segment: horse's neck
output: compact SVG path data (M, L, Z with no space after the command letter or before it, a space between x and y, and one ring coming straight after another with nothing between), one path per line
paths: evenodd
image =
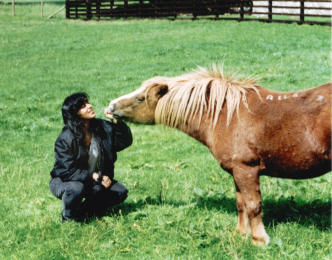
M229 126L226 125L227 113L227 107L225 103L215 129L212 121L207 117L206 113L203 113L203 117L200 123L198 114L183 127L180 127L179 129L209 147L213 146L214 134L217 127L218 135L223 137L227 134L232 134L233 131L237 126L239 119L250 120L263 116L269 113L272 118L279 115L283 111L294 111L300 107L302 112L305 111L313 111L315 107L324 105L324 100L330 100L332 86L330 83L313 89L296 91L297 92L283 92L270 90L257 86L258 94L253 90L248 91L246 97L248 107L242 104L239 108L239 113L235 112ZM311 104L312 102L315 106L308 106L305 104Z
M184 127L178 128L177 129L185 133L200 142L207 146L209 146L209 139L212 132L212 123L211 121L206 119L204 114L200 123L198 119L200 117L198 116L193 118L193 120L189 120Z
M206 113L204 113L201 122L199 119L200 117L198 113L183 127L177 128L209 147L213 144L213 133L215 130L215 128L218 128L218 133L222 134L224 131L228 132L232 130L232 125L238 121L238 112L240 115L242 110L246 113L259 104L263 101L264 102L267 97L269 98L271 94L275 100L281 95L286 94L286 93L276 91L272 91L258 86L257 87L258 94L254 89L249 90L246 94L246 98L248 107L242 103L239 108L239 111L235 111L230 122L230 125L227 125L227 107L226 102L220 114L217 125L214 126L212 121L210 117L208 117Z

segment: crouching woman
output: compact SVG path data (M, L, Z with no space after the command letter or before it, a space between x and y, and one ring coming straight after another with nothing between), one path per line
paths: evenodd
M122 202L126 199L128 191L125 186L114 179L114 163L117 158L117 153L131 145L132 141L132 136L129 127L121 121L115 122L108 121L96 118L96 115L86 93L76 93L67 97L64 101L62 107L62 113L64 124L62 131L57 139L55 143L55 162L54 167L51 172L51 180L49 184L50 189L53 195L62 200L62 221L73 219L78 220L82 220L84 216L95 213ZM104 113L107 118L112 119L112 115L105 109Z

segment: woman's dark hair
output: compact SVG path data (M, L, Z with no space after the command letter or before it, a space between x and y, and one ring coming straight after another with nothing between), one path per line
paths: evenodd
M81 142L84 136L83 131L83 124L84 120L77 114L78 112L84 104L88 102L88 95L84 92L78 92L80 93L75 93L71 95L66 98L65 99L62 106L62 115L64 124L69 128Z

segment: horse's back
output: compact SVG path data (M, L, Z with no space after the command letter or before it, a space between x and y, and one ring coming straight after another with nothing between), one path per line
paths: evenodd
M315 88L303 91L284 93L260 89L261 96L260 99L253 93L248 96L249 102L249 111L246 113L246 108L242 109L241 118L234 123L238 125L235 134L244 140L235 142L242 145L244 149L237 149L238 154L240 150L248 152L248 146L253 154L250 158L257 158L261 165L265 175L288 178L309 178L321 175L331 170L331 96L332 84L328 83Z
M315 177L323 174L331 170L331 94L332 84L328 83L312 89L298 92L292 96L290 102L279 103L280 107L277 112L280 116L278 120L274 123L272 128L268 129L269 135L276 136L271 138L275 158L265 158L267 165L280 170L280 177L303 178ZM266 154L271 157L271 151ZM269 140L264 141L269 143Z

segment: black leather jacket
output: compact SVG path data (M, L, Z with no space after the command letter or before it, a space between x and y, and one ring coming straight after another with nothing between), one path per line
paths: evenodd
M59 177L64 181L71 181L92 182L92 172L89 171L88 160L89 157L88 152L88 147L80 144L78 138L76 138L71 130L65 126L55 143L55 162L54 167L50 173L52 178ZM132 137L130 129L125 123L118 121L117 124L101 119L92 119L90 126L93 125L92 130L99 143L100 151L99 161L98 164L100 168L100 174L107 175L113 180L114 174L114 163L117 158L116 152L121 151L132 144Z

